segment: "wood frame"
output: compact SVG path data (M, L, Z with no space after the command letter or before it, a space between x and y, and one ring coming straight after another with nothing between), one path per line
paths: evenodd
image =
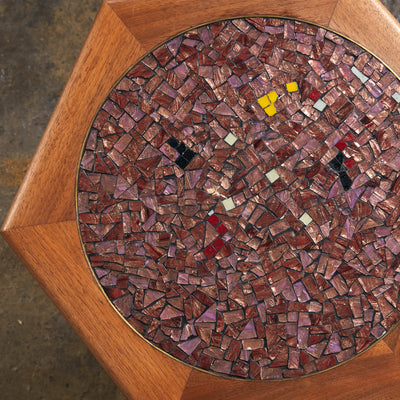
M400 76L400 60L395 50L400 48L400 25L377 0L249 0L204 0L197 2L185 0L104 0L87 40L47 128L33 161L6 220L1 233L45 291L123 392L130 399L238 399L244 397L254 399L274 398L279 399L388 399L397 398L400 387L400 327L395 328L382 340L362 355L337 368L305 378L278 382L248 382L219 377L189 367L160 352L139 337L117 313L103 294L86 261L79 237L75 205L76 177L82 146L94 116L113 85L132 64L163 41L192 27L215 20L249 15L293 17L323 26L346 36L363 46L387 64L396 73Z

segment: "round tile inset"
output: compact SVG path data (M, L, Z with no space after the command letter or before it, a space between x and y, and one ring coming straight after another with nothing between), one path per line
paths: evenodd
M297 377L330 368L360 353L381 337L400 319L399 305L400 269L400 150L400 82L378 59L352 42L322 28L302 22L268 18L247 18L215 23L189 31L156 49L132 68L112 90L95 119L84 148L78 182L78 207L80 230L85 250L101 286L119 312L140 335L163 351L184 362L204 370L237 378L256 379L277 379Z

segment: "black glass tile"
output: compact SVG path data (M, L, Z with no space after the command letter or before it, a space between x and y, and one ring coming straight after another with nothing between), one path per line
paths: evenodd
M344 154L341 152L339 152L335 158L342 164L344 162L345 158Z
M344 168L343 162L345 157L344 156L340 151L334 159L329 162L329 166L336 171L339 172L345 171L345 166Z
M183 155L183 154L186 150L187 148L185 144L181 142L176 148L176 150L177 150L179 154Z
M351 188L352 182L352 181L349 177L346 172L341 172L339 176L340 178L340 180L345 191L347 191Z
M176 159L175 163L182 169L185 169L190 162L191 161L189 161L182 156L180 156Z
M176 148L178 147L180 142L175 138L171 137L172 138L169 138L167 142L171 147Z
M194 157L196 154L196 153L189 149L188 149L183 153L183 157L190 162Z

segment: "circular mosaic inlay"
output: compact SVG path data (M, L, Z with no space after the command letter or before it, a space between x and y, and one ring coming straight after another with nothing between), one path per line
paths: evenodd
M394 75L379 61L357 45L327 30L301 22L279 19L249 18L215 23L189 31L156 49L132 68L112 90L94 120L81 160L78 184L78 205L80 229L86 253L101 286L119 312L140 335L164 352L194 367L228 376L258 380L290 378L321 371L352 358L384 335L399 319L400 255L400 137L400 84Z

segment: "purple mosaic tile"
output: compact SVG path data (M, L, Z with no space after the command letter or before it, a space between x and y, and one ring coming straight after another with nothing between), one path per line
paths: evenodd
M133 67L111 92L94 121L81 160L78 184L78 208L81 237L89 260L99 282L112 303L135 330L155 346L183 362L214 373L244 379L267 380L297 377L325 370L359 354L383 336L399 320L400 256L400 152L400 83L383 64L355 44L331 32L302 22L267 18L251 18L220 22L189 31L162 45Z

